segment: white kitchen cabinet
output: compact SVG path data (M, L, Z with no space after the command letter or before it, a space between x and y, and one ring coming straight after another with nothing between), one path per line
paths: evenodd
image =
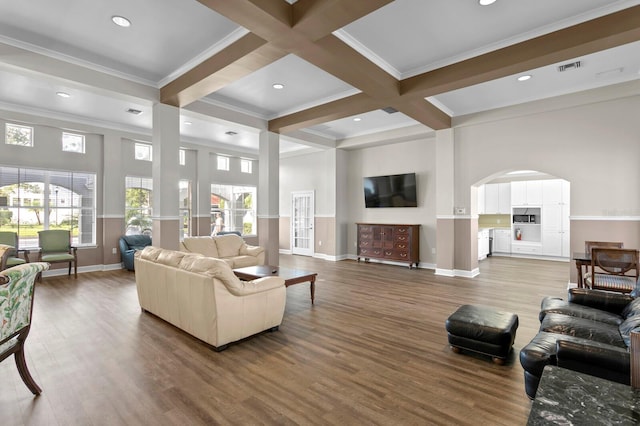
M485 214L510 214L511 210L511 187L510 183L499 183L495 184L485 184L485 206L484 210Z
M570 206L569 201L569 182L561 179L556 179L543 182L542 231L543 254L548 256L567 257L570 255L569 210Z
M513 241L511 251L512 255L542 255L542 246L540 243L521 241Z
M511 182L511 205L514 206L542 205L542 181L538 180L535 181L517 181Z
M485 214L486 198L486 185L480 185L478 188L477 192L478 210L478 214Z
M497 228L493 230L493 253L500 253L511 254L511 237L512 233L510 229L501 229Z
M489 252L489 229L483 229L478 232L478 260L484 259L488 256Z

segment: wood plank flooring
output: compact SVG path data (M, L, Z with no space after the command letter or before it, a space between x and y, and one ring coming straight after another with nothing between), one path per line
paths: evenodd
M306 257L281 255L280 265L319 272L315 306L311 305L307 283L288 287L286 313L279 331L262 334L233 345L219 353L158 318L139 310L133 272L119 271L80 274L78 279L63 277L46 278L37 286L32 330L27 343L27 362L36 381L44 390L36 399L23 384L11 358L0 363L0 425L278 425L525 425L531 404L524 393L523 376L517 353L537 333L539 303L545 295L566 297L569 263L494 257L481 262L481 275L473 279L439 277L429 270L351 261L331 262ZM452 353L447 343L444 321L459 305L468 303L489 305L518 314L520 322L512 355L505 366L497 366L486 357Z

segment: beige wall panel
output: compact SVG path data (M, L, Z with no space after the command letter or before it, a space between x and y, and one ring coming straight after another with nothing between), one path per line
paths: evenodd
M316 254L323 254L329 256L335 256L336 254L335 249L336 245L335 243L336 221L334 217L315 217L315 246L314 250Z
M454 257L455 227L455 219L437 219L437 231L436 235L437 241L437 251L436 255L437 263L436 265L438 269L449 270L453 270L455 261Z
M265 258L265 264L272 265L279 265L279 218L264 218L258 217L259 241L259 245L265 248L266 253Z
M640 249L640 219L636 220L571 220L570 224L571 228L571 240L570 244L573 252L584 252L584 241L618 241L623 242L625 248L633 248ZM569 268L570 276L570 282L577 283L577 271L575 262L570 262Z
M103 233L102 233L104 242L103 251L103 257L104 259L103 264L108 265L116 264L121 262L121 254L119 248L119 238L123 235L124 223L124 218L104 218L97 221L98 227L101 223L103 227ZM116 248L116 254L113 254L113 248Z
M471 271L478 267L477 238L478 232L477 219L463 218L465 219L456 219L454 227L455 235L454 266L455 270Z
M290 217L279 217L279 248L282 250L287 250L287 251L291 250L291 240L290 242L291 235L290 226L291 220L290 222Z

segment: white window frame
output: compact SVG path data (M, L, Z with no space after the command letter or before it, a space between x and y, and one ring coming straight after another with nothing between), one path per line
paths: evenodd
M247 159L241 159L240 165L241 171L241 173L253 174L252 170L253 160Z
M5 125L5 144L17 146L32 147L34 146L34 128L30 126L21 125L7 122ZM29 139L27 144L21 143L16 143L10 138L10 134L17 132L21 133L27 130Z
M229 171L230 157L222 155L217 155L217 170L225 171Z
M135 142L134 145L134 156L135 160L144 161L152 161L153 157L152 146L151 144Z
M179 149L179 165L184 166L186 165L186 150L184 149Z
M84 135L66 132L62 132L62 151L69 152L85 154L85 137ZM69 145L65 146L65 144L78 143L79 141L79 149L70 149ZM74 142L69 140L65 141L65 139L76 139Z

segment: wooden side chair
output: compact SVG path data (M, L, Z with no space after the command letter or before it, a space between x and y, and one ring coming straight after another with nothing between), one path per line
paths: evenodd
M592 248L596 247L613 248L623 248L623 242L595 241L585 241L585 253L589 253L591 255ZM587 279L591 279L592 271L589 271L589 267L587 265L587 270L582 281L586 283Z
M0 272L0 363L14 354L15 362L20 376L25 384L34 395L39 395L42 391L29 372L26 362L24 350L25 342L30 330L31 320L33 309L33 300L36 277L43 271L50 267L47 263L40 262L36 263L26 263L12 267ZM2 244L0 251L6 250Z
M11 246L7 255L6 262L0 268L0 270L6 269L6 268L29 262L28 250L18 250L18 237L16 232L6 231L2 231L0 234L0 244ZM23 252L24 258L19 257L19 252Z
M74 266L74 277L77 278L77 248L71 245L71 233L67 230L44 230L38 232L39 245L40 249L38 260L39 262L58 263L68 263L68 275L71 275L71 267Z
M591 264L591 275L585 278L586 285L593 289L605 290L625 293L629 293L633 291L640 275L639 257L638 251L634 249L614 248L592 247Z

